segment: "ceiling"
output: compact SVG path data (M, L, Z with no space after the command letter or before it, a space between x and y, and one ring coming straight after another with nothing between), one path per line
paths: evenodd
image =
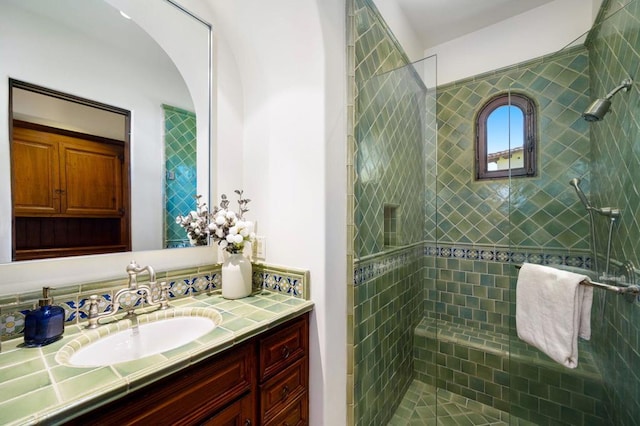
M420 39L423 48L426 49L494 24L545 4L554 0L394 0L408 20L414 31Z

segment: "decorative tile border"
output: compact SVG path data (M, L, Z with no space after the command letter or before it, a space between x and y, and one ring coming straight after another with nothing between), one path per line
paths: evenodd
M309 271L298 269L259 264L253 264L253 281L254 287L260 288L289 295L296 298L309 299Z
M563 252L556 252L536 250L531 250L516 248L515 250L508 247L483 247L455 245L444 245L438 246L428 243L424 247L424 255L445 258L451 258L490 261L504 263L513 263L520 264L525 262L544 265L559 265L577 267L591 270L591 257L587 253L573 254L567 254Z
M369 256L363 259L354 260L354 285L358 285L412 262L422 255L423 249L421 244L385 252L378 255Z
M417 256L423 255L429 257L473 260L478 261L521 264L526 262L543 265L558 265L576 267L591 270L591 256L587 253L568 254L561 252L530 250L517 248L514 250L508 247L487 247L456 245L438 245L428 242L406 248L371 256L354 262L354 285L359 285L415 260Z
M122 279L62 287L53 290L54 303L64 308L66 325L76 324L87 319L90 295L99 295L98 305L100 313L111 309L114 294L126 285L126 276ZM157 283L166 282L169 286L169 299L195 296L221 290L221 263L202 267L157 273ZM263 264L253 264L253 289L262 289L306 300L309 300L309 271ZM38 306L39 291L0 297L0 340L6 340L18 337L23 334L25 314ZM142 298L127 302L139 306L143 305Z

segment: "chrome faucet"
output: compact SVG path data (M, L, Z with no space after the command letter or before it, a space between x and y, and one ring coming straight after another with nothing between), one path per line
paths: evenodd
M89 297L88 328L92 329L97 328L99 319L113 316L117 314L121 305L120 300L124 295L128 295L136 297L142 296L146 305L157 306L162 310L168 308L168 286L165 281L159 284L159 296L155 295L154 291L158 286L154 269L150 266L141 267L134 260L125 268L129 278L128 287L118 290L114 296L112 305L110 310L100 313L98 309L98 295L92 295ZM129 303L122 308L127 312L124 318L132 319L136 323L135 303ZM137 275L145 271L149 274L149 285L139 285L137 282Z

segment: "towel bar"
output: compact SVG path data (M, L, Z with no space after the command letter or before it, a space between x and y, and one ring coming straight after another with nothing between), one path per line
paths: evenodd
M636 296L640 295L640 286L635 284L627 286L617 286L609 284L588 280L584 280L579 283L582 285L595 287L614 292L618 294L626 294ZM516 269L520 269L522 265L515 265Z

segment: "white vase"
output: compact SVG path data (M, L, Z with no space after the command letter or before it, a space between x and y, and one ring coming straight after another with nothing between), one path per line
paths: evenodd
M250 261L244 255L240 254L229 254L222 266L222 296L227 299L236 299L246 297L250 295L252 290L252 269Z

